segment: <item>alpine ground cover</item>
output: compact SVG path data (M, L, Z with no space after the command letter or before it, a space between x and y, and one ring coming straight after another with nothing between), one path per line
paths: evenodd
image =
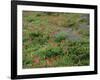
M72 66L84 66L89 65L89 16L88 14L72 13L65 13L47 12L39 12L23 11L23 36L23 41L22 39L23 45L23 52L22 57L23 61L23 68L34 68L51 67L55 67Z

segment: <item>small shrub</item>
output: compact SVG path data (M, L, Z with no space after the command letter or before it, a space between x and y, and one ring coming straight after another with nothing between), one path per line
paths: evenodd
M52 57L60 55L63 55L63 50L59 47L54 47L50 49L48 49L46 56L46 58Z
M32 53L36 55L37 55L42 59L46 58L45 57L45 55L47 51L45 48L40 48L36 51Z
M30 16L28 16L27 19L28 22L30 22L34 21L34 18Z
M30 33L30 37L33 39L36 37L38 37L42 35L37 31L32 32Z
M60 32L56 34L55 35L55 41L60 42L63 40L65 40L67 36L67 32L63 31L61 32Z

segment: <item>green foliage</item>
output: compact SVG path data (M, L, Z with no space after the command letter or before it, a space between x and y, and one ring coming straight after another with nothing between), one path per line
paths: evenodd
M32 58L30 53L29 52L31 51L27 50L23 50L24 54L23 55L23 68L27 68L26 67L30 68L32 65Z
M34 52L33 51L33 56L34 54L39 56L43 59L44 58L48 58L60 55L63 55L64 54L62 48L58 47L59 46L54 47L50 45L45 45L45 46L40 48Z
M40 19L42 18L36 17L35 16L34 21L32 21L33 24L37 26L40 25L42 20Z
M75 61L73 62L77 64L75 65L86 65L86 63L88 64L89 64L89 44L88 46L89 43L88 42L80 41L78 42L73 42L69 43L70 45L69 44L70 48L69 46L68 50L69 55L72 59L73 60ZM82 61L86 60L86 62L85 64L85 62Z
M60 42L63 40L65 40L67 37L67 32L63 31L62 32L58 32L58 33L54 35L55 39L55 41Z
M80 29L78 32L83 36L89 36L89 31L88 30L84 30Z
M29 34L32 39L34 39L34 38L42 36L42 34L38 31L34 31Z
M63 55L64 54L62 49L59 47L53 47L49 49L48 48L46 56L48 59L48 57L52 57L60 55Z
M84 54L89 53L89 48L85 46L80 46L82 47L78 46L73 46L75 47L70 47L68 51L69 51L69 54L74 54L78 55L82 54L86 53Z
M46 43L49 38L49 36L47 35L44 36L44 33L42 33L38 30L34 30L36 31L31 32L29 35L31 39L33 44L39 43L42 44Z
M28 16L27 19L28 22L30 22L34 21L34 18L32 16Z

